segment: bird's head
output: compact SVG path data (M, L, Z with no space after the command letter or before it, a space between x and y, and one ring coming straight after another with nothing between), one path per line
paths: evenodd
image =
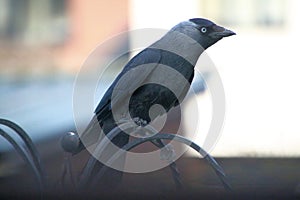
M234 32L223 27L217 25L209 20L201 18L195 18L188 20L189 21L182 22L175 26L172 30L181 32L187 35L195 40L205 49L206 49L224 37L235 35L235 33Z

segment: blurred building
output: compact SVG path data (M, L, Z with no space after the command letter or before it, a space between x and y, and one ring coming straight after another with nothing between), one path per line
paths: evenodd
M300 84L298 53L300 29L299 25L300 13L298 9L300 5L299 0L192 0L188 1L172 0L126 0L122 1L112 0L42 0L38 1L30 0L0 0L0 81L10 80L17 81L25 77L36 78L48 76L55 77L59 74L63 73L75 75L86 58L97 45L116 34L127 30L141 28L157 28L168 29L180 21L195 17L202 17L210 19L237 32L235 37L225 39L209 49L207 51L217 68L223 81L226 97L226 120L221 138L213 153L223 156L258 155L295 155L300 155L299 144L300 139L298 122L300 110L300 96L297 91ZM204 101L209 101L209 94L198 99L203 108L203 116L210 116L212 112ZM117 50L121 47L117 45L103 52L108 54ZM130 43L134 42L134 38L128 38ZM22 100L22 105L26 106L27 101ZM201 144L201 137L196 140Z
M144 1L132 0L131 25L135 28L157 27L168 29L179 21L198 16L210 19L235 31L238 35L222 40L206 51L215 64L222 79L226 97L226 115L223 129L214 148L209 149L214 155L221 156L300 156L299 143L300 139L298 122L300 110L299 102L300 96L297 92L300 81L297 77L300 72L297 51L300 44L299 36L300 30L298 23L300 18L299 9L299 0L263 0L193 0L188 2L167 0L163 1L155 0L148 3ZM202 119L199 124L203 127L194 140L199 144L203 145L213 112L211 105L211 97L209 93L197 97ZM196 109L187 105L183 119ZM189 133L188 124L194 122L185 120L186 132ZM213 80L213 75L208 81Z
M10 76L31 74L37 72L41 75L57 70L71 71L78 70L83 61L88 55L97 45L113 35L128 29L128 1L103 1L91 0L87 1L71 0L43 0L39 1L29 0L20 1L16 0L0 0L0 43L1 47L0 54L0 61L1 74L6 74Z
M29 0L20 1L16 0L0 0L0 43L2 47L0 51L1 61L1 71L13 73L20 71L21 74L32 68L37 71L41 71L51 72L53 67L61 69L78 69L87 56L97 45L113 35L131 28L162 28L166 29L181 21L192 17L203 16L214 20L221 24L242 28L259 30L272 28L285 29L291 25L291 15L288 11L293 1L269 0L264 1L254 0L193 0L188 3L184 3L180 1L171 1L167 0L159 2L155 1L148 3L145 1L128 0L122 1L89 0L84 2L77 0L43 0L39 1ZM173 9L168 9L171 4ZM39 59L35 59L38 55Z

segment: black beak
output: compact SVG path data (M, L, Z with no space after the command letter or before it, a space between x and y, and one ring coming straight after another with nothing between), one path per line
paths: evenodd
M231 35L236 35L236 33L230 30L226 29L218 34L223 37L233 36Z
M236 35L236 33L230 30L229 30L217 25L214 25L213 28L214 31L208 35L213 38L221 38L230 36L235 35Z

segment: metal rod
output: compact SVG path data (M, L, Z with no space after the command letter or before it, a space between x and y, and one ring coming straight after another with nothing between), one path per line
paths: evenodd
M20 155L25 162L29 164L29 165L33 171L38 182L39 190L41 193L43 190L44 185L43 182L42 177L39 170L38 171L37 167L32 159L22 145L18 144L11 136L1 129L0 130L0 135L4 137L14 148Z
M39 171L42 177L42 180L44 177L44 171L41 165L39 153L38 152L30 137L28 135L21 127L14 123L8 120L0 118L0 124L4 125L10 128L16 132L23 141L28 149L31 155L36 167Z
M158 133L148 138L140 138L133 141L127 144L120 150L113 155L109 160L107 164L107 165L111 165L118 157L124 153L124 151L128 151L133 148L143 143L150 141L159 139L174 140L185 144L189 146L201 154L212 168L213 168L217 175L220 179L225 189L231 191L231 187L228 181L222 168L221 167L206 151L196 144L188 139L178 135L165 133ZM105 172L108 166L104 166L98 173L95 178L93 183L95 184L97 180L98 180L102 177Z

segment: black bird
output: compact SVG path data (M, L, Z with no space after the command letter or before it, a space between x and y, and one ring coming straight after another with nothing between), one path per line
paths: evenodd
M178 106L187 93L194 76L194 67L199 57L203 51L224 37L236 34L206 19L198 18L194 18L187 21L182 22L175 26L160 39L149 47L143 50L129 61L106 92L95 110L95 115L88 127L81 135L81 143L76 153L97 142L100 134L98 127L100 126L105 135L119 124L118 118L126 120L133 119L139 126L143 126L149 123L163 113L159 112L149 115L149 111L152 106L158 104L162 106L167 113L173 107ZM112 184L104 183L107 185L116 184L122 176L122 172L110 168L106 181ZM122 132L111 141L117 146L121 148L129 142L129 134ZM175 73L170 73L159 66L167 66ZM106 156L111 156L115 152L107 152ZM185 79L184 81L178 76L178 72ZM119 159L124 163L125 157ZM167 87L171 85L173 89ZM101 167L101 163L97 163Z

